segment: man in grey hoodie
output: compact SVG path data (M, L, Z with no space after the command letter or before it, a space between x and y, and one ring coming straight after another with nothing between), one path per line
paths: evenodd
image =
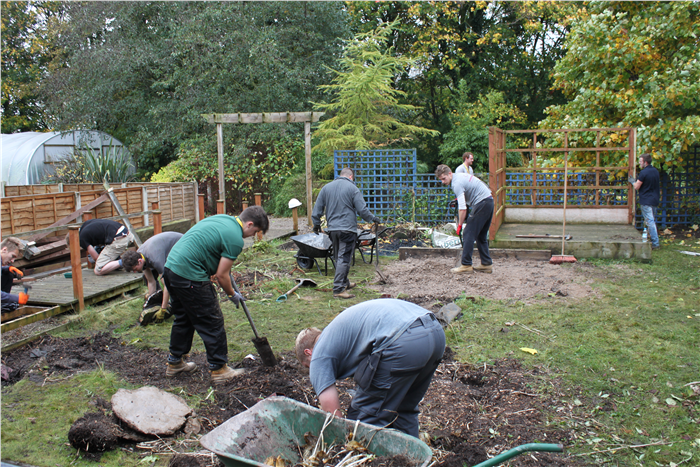
M325 211L327 226L326 230L332 242L335 264L335 276L333 284L333 297L346 299L353 298L353 294L348 293L347 290L356 286L348 280L349 269L357 238L357 215L366 221L379 223L379 219L371 213L366 204L360 191L354 183L354 171L350 168L346 167L341 170L340 175L336 180L324 186L320 192L312 213L313 229L316 234L321 233L321 218Z

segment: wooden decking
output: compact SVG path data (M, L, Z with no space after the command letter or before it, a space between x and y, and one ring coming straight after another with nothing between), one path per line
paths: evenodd
M30 299L27 305L44 310L14 320L2 323L2 333L77 308L78 300L73 297L72 278L67 278L62 274L57 274L31 282L32 288L29 292ZM82 269L83 287L85 305L93 304L120 295L125 292L138 288L143 282L143 277L141 273L129 273L122 271L113 272L105 276L96 276L91 269ZM24 289L20 286L14 286L11 293L19 293Z
M113 272L104 276L96 276L91 269L82 269L84 298L86 305L101 301L139 287L143 280L143 275L139 273L129 273L122 271ZM73 295L72 278L66 278L62 273L31 282L32 288L29 292L29 300L28 305L49 307L58 306L64 309L72 308L77 302ZM21 286L13 286L12 293L18 293L23 290Z

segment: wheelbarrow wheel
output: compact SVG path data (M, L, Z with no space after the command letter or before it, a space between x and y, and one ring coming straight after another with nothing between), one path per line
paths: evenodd
M311 269L313 266L313 259L309 258L304 258L298 257L297 259L297 263L300 268L305 269Z

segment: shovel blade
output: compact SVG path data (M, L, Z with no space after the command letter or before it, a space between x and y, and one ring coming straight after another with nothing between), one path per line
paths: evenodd
M260 337L256 338L253 338L252 341L264 365L270 367L274 367L277 363L276 358L268 342L266 337Z

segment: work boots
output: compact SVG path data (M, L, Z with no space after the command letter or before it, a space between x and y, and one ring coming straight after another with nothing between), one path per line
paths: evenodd
M469 273L473 273L474 269L471 265L461 265L458 267L450 269L452 273L456 274Z
M355 295L353 294L348 293L347 291L343 291L343 292L333 294L334 298L350 299L355 297Z
M167 366L166 375L167 377L171 377L183 372L193 372L196 368L196 364L193 362L186 362L181 359L179 362L175 363L168 362Z
M493 272L492 269L492 265L479 265L473 267L474 271L482 272L485 273L489 273L489 274Z
M229 365L225 365L220 368L216 370L211 370L211 377L212 383L216 384L220 384L228 382L236 376L243 374L246 371L243 369L233 369L228 366Z

